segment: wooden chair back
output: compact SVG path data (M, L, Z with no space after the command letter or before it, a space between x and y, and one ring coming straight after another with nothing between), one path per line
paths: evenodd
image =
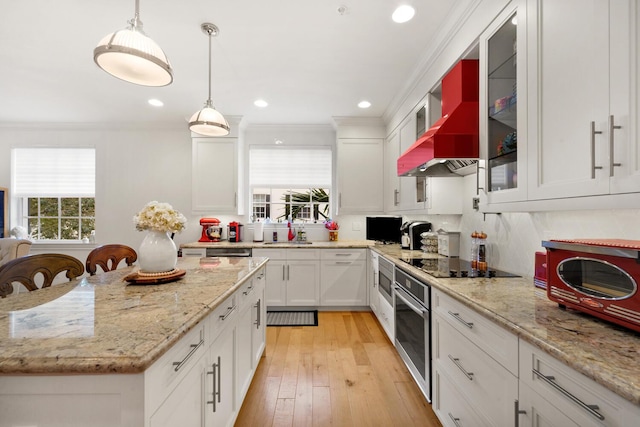
M131 266L137 259L137 254L135 250L128 246L120 244L107 244L96 248L90 252L86 260L86 271L91 275L95 275L97 272L97 267L100 266L104 272L116 270L121 261L125 260L127 266Z
M70 281L80 276L84 273L84 267L82 262L71 256L60 254L49 253L51 254L38 254L28 255L12 260L0 267L0 297L3 298L13 293L13 283L18 282L25 286L30 291L40 289L37 284L36 276L42 275L42 283L41 288L49 287L57 275L62 272L66 272L66 276Z

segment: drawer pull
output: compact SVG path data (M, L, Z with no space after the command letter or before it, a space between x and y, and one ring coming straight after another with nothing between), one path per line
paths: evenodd
M243 291L243 295L248 295L253 289L253 285L250 286L249 285L246 291Z
M450 418L456 427L461 427L460 423L457 421L461 420L459 418L455 418L450 412L448 414Z
M463 319L462 318L459 313L455 313L451 311L448 311L448 314L455 318L457 320L470 329L474 328L473 327L473 323L472 322L468 322Z
M174 370L176 372L182 367L197 350L198 348L204 344L204 340L201 333L201 335L200 340L198 344L192 344L190 345L191 349L189 353L179 362L173 362Z
M563 394L568 398L586 411L591 415L596 418L603 421L605 417L597 411L600 407L597 405L590 405L585 403L581 400L565 389L555 381L555 376L546 376L536 369L532 369L532 372L539 378L545 382L550 385Z
M233 306L228 308L227 312L223 315L221 315L219 316L220 320L224 321L225 320L236 310L237 306L235 305Z
M261 323L261 299L258 299L255 305L254 306L256 309L256 320L255 325L256 323L256 329L260 329Z
M597 131L595 128L595 122L591 120L590 125L590 133L591 137L590 141L591 157L591 178L595 180L595 171L603 168L601 166L596 166L595 161L596 154L595 153L596 135L602 134L602 131Z
M454 358L453 356L449 355L448 354L449 359L462 371L469 380L473 380L473 375L475 375L471 372L467 372L464 368L459 361L459 358Z
M354 254L346 253L336 253L335 256L351 256Z
M528 413L524 410L520 410L519 407L519 401L517 400L514 401L514 406L515 418L514 425L515 427L519 427L519 416L522 415L526 414Z
M335 264L338 265L350 265L353 264L349 261L336 261Z

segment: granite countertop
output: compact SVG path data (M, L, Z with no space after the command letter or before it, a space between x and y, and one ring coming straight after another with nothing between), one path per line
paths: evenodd
M435 278L417 268L403 262L401 258L418 257L439 257L435 254L426 254L422 252L401 250L399 245L375 245L374 250L393 262L400 268L423 280L434 288L440 290L510 331L522 339L534 345L581 373L636 405L640 405L640 334L576 311L560 309L556 303L547 299L545 291L533 286L533 278L467 278L445 279Z
M179 281L156 285L131 285L122 279L133 271L138 270L136 266L103 273L32 292L9 296L0 300L0 374L80 374L141 373L216 308L257 270L267 262L267 258L207 258L179 258L177 267L187 272Z
M273 248L291 248L324 249L365 248L373 246L375 242L366 240L339 240L337 241L324 241L300 242L295 241L269 242L231 242L227 241L215 242L192 242L179 245L182 248L229 248L227 247L240 248L266 249Z

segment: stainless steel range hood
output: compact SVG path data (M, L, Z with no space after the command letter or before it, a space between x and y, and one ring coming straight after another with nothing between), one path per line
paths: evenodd
M397 159L397 176L452 176L465 175L475 172L475 164L479 156L479 91L478 60L461 60L444 78L442 82L442 110L443 116L430 128L408 149Z

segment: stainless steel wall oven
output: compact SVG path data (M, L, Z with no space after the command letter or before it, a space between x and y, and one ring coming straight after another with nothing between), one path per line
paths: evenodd
M378 263L379 264L378 273L378 287L380 295L385 298L387 302L391 305L393 305L392 294L392 289L394 281L394 270L395 266L393 263L381 256L380 255Z
M431 324L430 301L430 286L421 282L400 269L395 268L395 280L393 288L395 330L395 345L398 352L428 401L431 402L431 349L430 328Z

